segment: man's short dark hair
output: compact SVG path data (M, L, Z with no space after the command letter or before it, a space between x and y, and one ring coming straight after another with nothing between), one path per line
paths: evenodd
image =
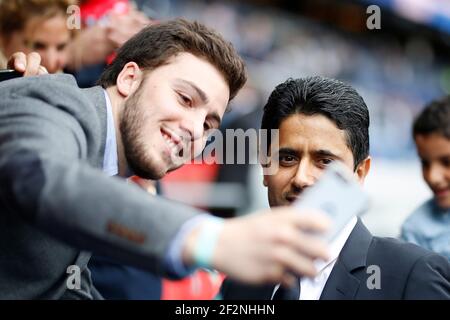
M247 77L244 62L235 50L231 43L226 41L217 33L203 25L197 22L192 22L182 19L175 19L146 27L126 42L119 50L115 59L102 74L98 83L105 88L116 84L117 77L126 63L133 61L141 68L151 70L167 63L169 59L182 52L186 52L205 59L217 68L225 78L230 90L230 100L235 96L240 89L245 84Z
M420 135L418 134L425 135L436 133L440 134L449 139L450 139L450 95L433 101L426 105L424 109L417 117L414 122L413 129L413 136Z
M353 155L354 159L354 168L356 169L360 162L366 158L369 154L369 111L363 99L352 87L337 80L317 76L299 79L289 79L283 83L278 85L271 94L264 108L264 113L262 121L262 129L278 129L282 121L293 114L300 114L311 115L320 114L325 116L336 124L338 128L345 131L347 144Z

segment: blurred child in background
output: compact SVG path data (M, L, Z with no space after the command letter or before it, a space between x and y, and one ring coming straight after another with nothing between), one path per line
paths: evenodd
M412 213L412 214L404 223L402 227L402 238L407 241L412 242L416 244L445 256L450 260L450 96L446 96L440 100L433 101L424 109L414 122L413 133L419 156L421 160L423 176L425 181L428 185L433 193L433 198L427 201Z

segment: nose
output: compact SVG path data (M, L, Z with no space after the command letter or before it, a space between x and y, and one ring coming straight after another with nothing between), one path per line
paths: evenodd
M424 173L425 177L424 177L427 182L431 185L433 186L440 184L444 179L444 171L442 167L438 164L433 163L435 164L431 164L429 168Z
M204 137L204 125L206 117L206 112L199 110L192 111L192 109L186 113L181 123L181 128L191 141L195 141Z
M54 73L59 71L63 68L64 60L63 53L59 52L56 48L49 48L43 53L42 54L42 63L44 67L46 67L49 72L50 73Z
M296 172L292 182L296 188L303 189L311 186L316 182L318 175L318 173L314 165L307 160L309 159L302 159L299 164Z

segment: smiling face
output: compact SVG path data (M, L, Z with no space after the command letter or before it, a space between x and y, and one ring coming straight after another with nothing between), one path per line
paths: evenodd
M32 51L36 51L40 54L42 59L41 64L46 67L49 73L62 72L67 63L68 53L66 48L71 38L70 30L66 27L66 17L63 15L56 15L56 16L43 20L36 18L38 21L30 21L27 25L28 29L25 38L27 47Z
M273 161L278 161L278 171L273 175L264 175L264 185L268 187L268 193L269 203L271 207L291 204L301 194L304 189L313 185L322 174L327 165L336 160L342 161L352 172L354 168L353 155L346 142L346 135L344 130L340 130L333 122L324 116L318 114L314 115L294 114L284 119L279 128L279 149L272 156ZM359 164L355 172L355 176L362 183L370 167L370 158L368 157Z
M32 17L26 22L23 31L15 31L12 35L8 37L8 41L5 41L5 55L9 57L14 53L20 51L27 53L34 51L40 54L42 59L41 64L51 73L62 72L67 62L67 52L66 47L70 40L71 34L66 25L66 17L60 13L50 18L44 17Z
M442 208L446 209L450 208L450 140L446 138L442 135L437 133L433 133L429 134L419 134L415 136L415 140L417 147L418 153L422 163L422 171L424 179L433 192L437 204Z
M144 78L137 90L126 99L120 122L120 129L126 158L129 166L136 174L144 178L159 179L167 173L181 166L185 160L189 160L203 150L207 137L206 130L217 128L226 109L229 98L229 88L222 74L210 63L189 53L181 53L170 59L166 64L145 73Z

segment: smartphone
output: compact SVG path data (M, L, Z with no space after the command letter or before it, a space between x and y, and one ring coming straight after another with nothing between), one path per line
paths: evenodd
M0 82L23 76L23 74L17 71L10 69L1 69L0 72Z
M369 198L355 178L352 173L345 165L338 161L334 161L326 170L317 182L311 187L306 189L300 197L294 202L293 206L300 209L306 209L308 208L319 209L325 213L331 218L332 224L330 230L324 235L327 242L332 242L340 232L353 217L363 214L369 207Z

